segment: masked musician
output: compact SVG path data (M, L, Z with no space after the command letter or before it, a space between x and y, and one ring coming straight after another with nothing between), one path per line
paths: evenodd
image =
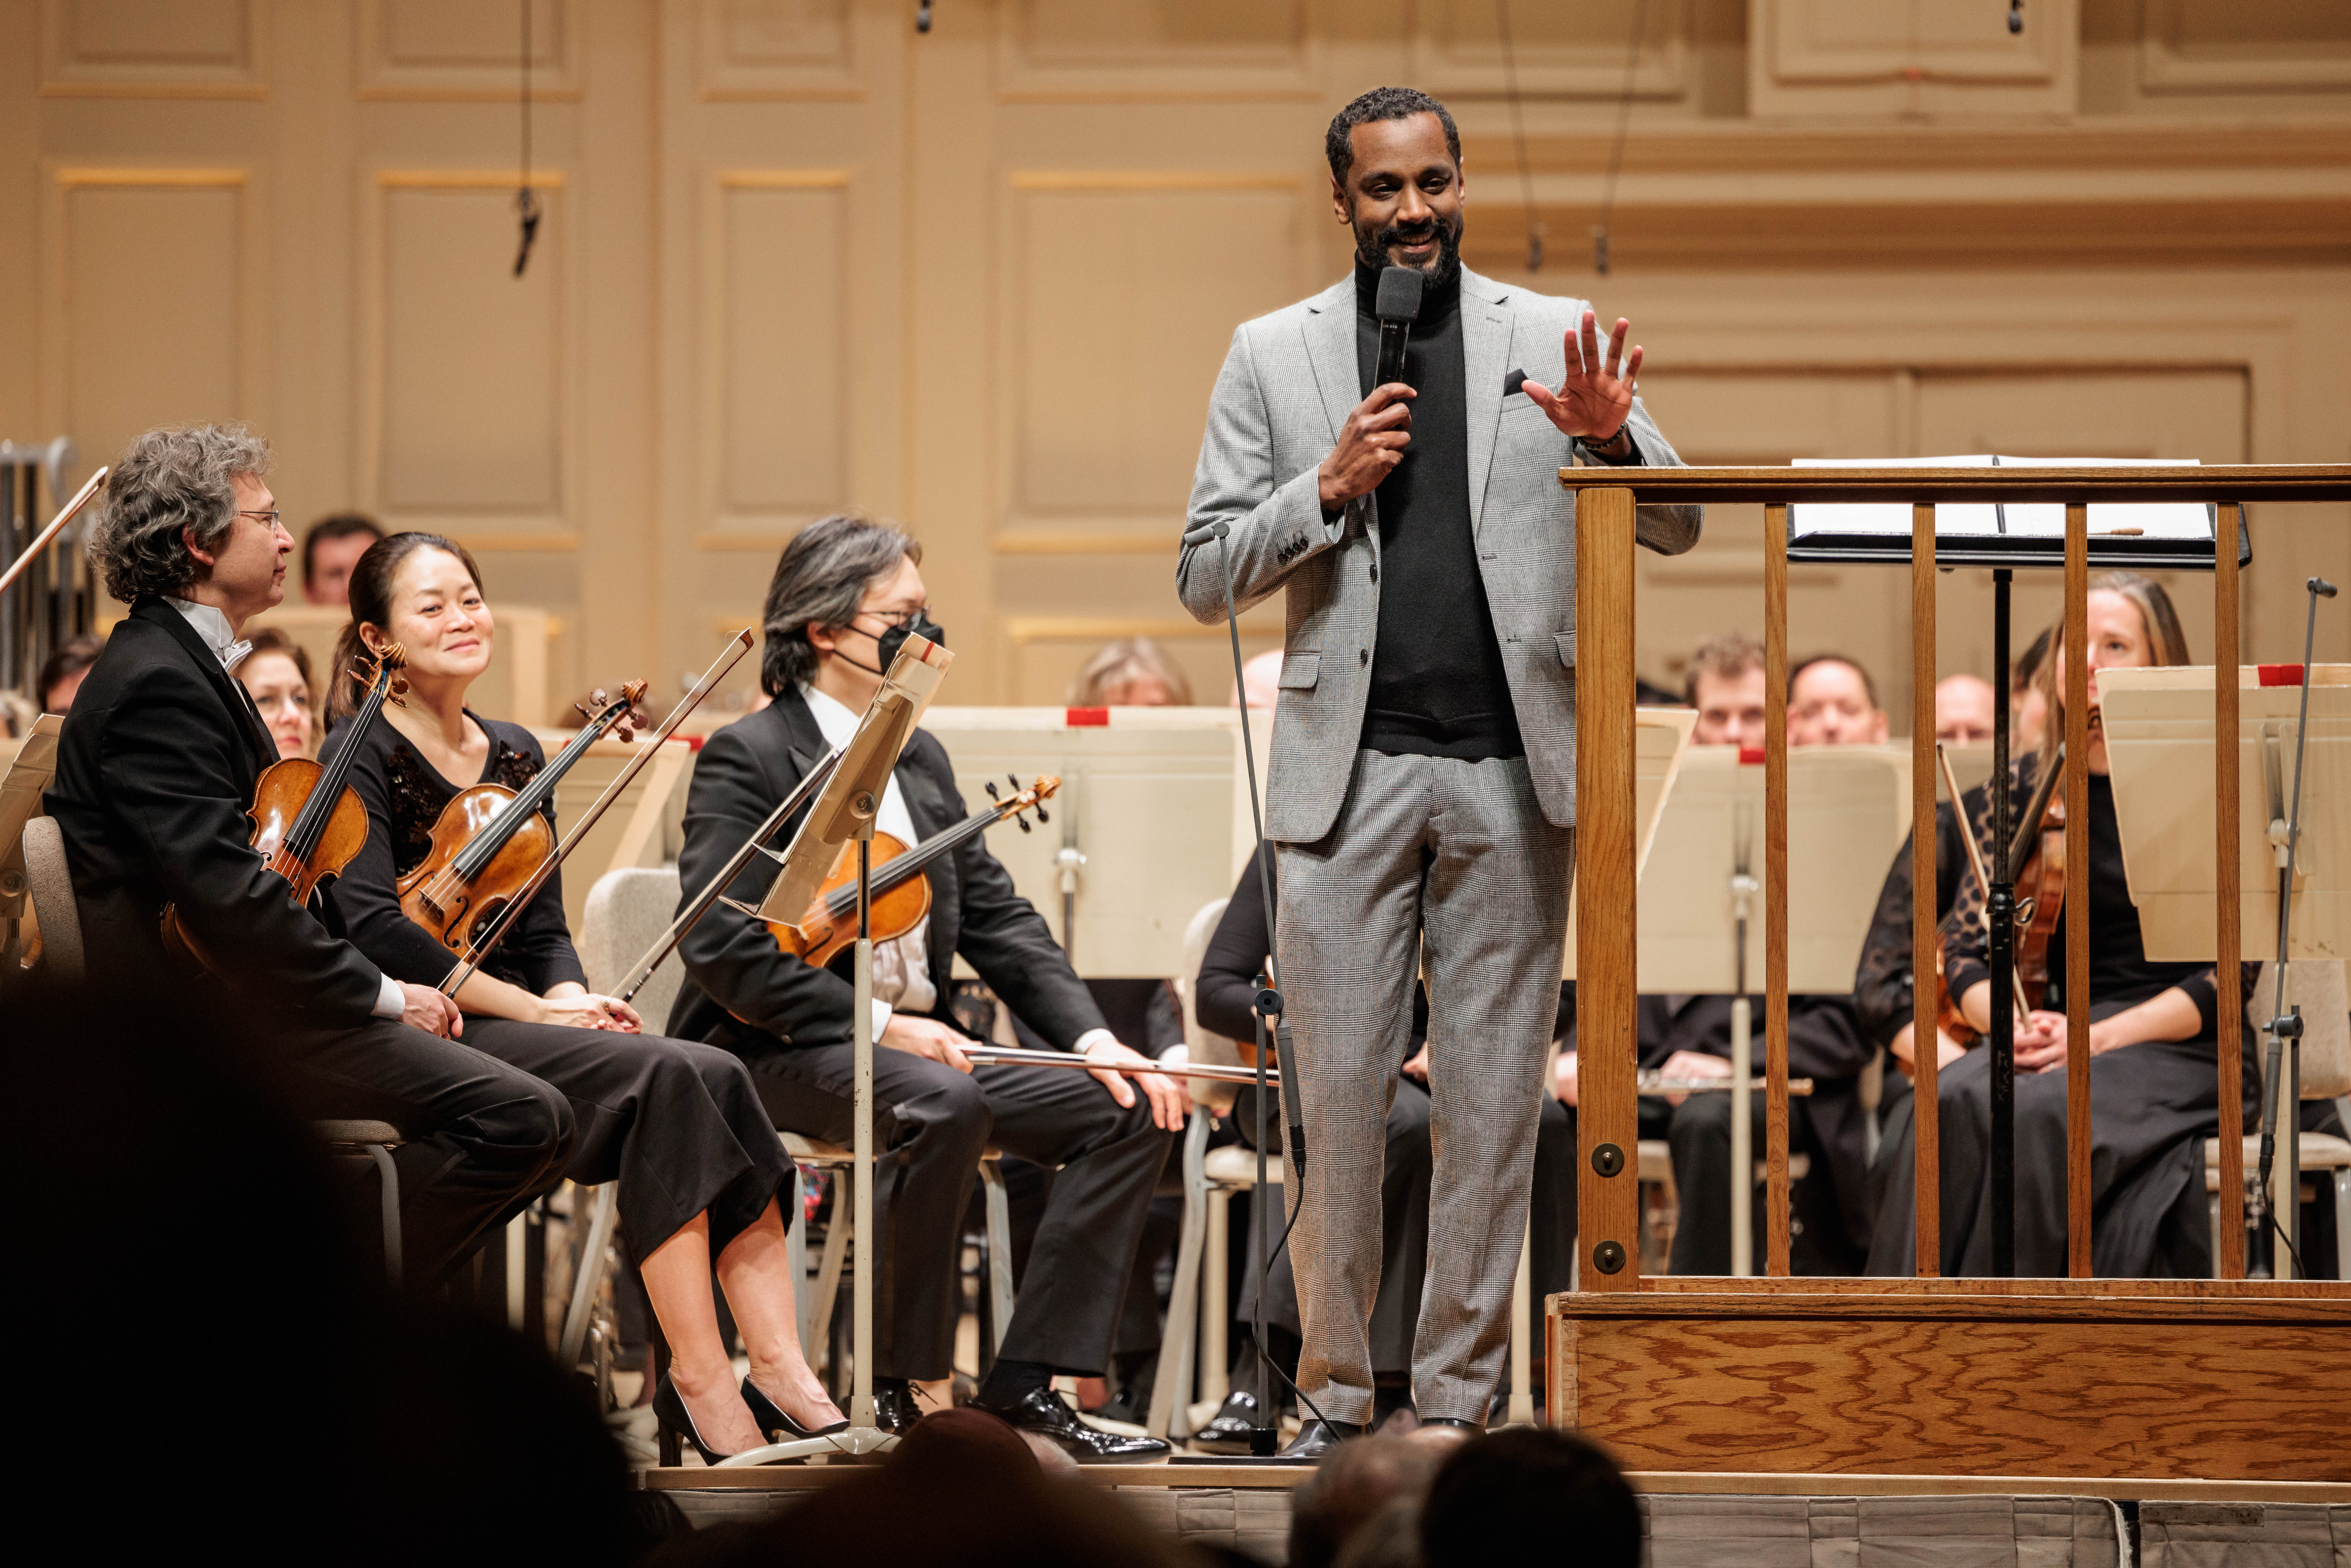
M229 666L245 654L244 622L279 601L291 544L265 479L270 455L263 440L239 426L150 430L116 464L89 549L110 593L132 607L88 674L66 720L47 809L60 825L78 908L94 1004L167 993L205 1000L231 1030L260 1041L298 1110L313 1116L380 1119L399 1127L406 1141L396 1152L404 1256L412 1281L436 1282L489 1231L559 1180L575 1133L570 1107L547 1085L456 1039L457 1011L428 984L403 983L343 937L332 904L306 910L251 848L256 784L280 750ZM212 969L165 946L161 921L167 904Z
M589 992L565 923L559 872L547 881L507 936L455 993L474 1048L551 1085L568 1098L580 1133L564 1174L585 1185L618 1180L621 1221L673 1355L669 1377L653 1400L658 1417L713 1459L762 1445L768 1433L795 1438L843 1424L800 1352L781 1204L795 1200L797 1175L740 1061L706 1045L645 1035L629 1004ZM460 790L482 783L520 790L546 766L538 741L522 726L473 715L464 698L491 661L496 627L470 554L442 536L409 531L382 539L360 557L348 578L351 618L338 643L333 687L336 717L350 715L352 669L391 642L407 650L408 699L362 733L342 723L328 737L327 757L356 747L349 781L370 812L369 842L334 887L334 900L359 946L392 975L428 987L441 982L455 965L452 951L402 909L398 881L431 854L444 810ZM718 1325L710 1284L714 1266L751 1362L738 1386Z
M875 1385L884 1427L902 1430L920 1414L911 1385L949 1378L958 1281L955 1255L979 1155L988 1145L1056 1171L1000 1352L975 1403L1086 1461L1131 1461L1165 1454L1162 1441L1119 1437L1080 1423L1049 1385L1054 1374L1102 1375L1113 1347L1123 1297L1171 1134L1184 1124L1190 1101L1179 1079L1119 1071L1144 1059L1117 1040L1046 927L978 837L929 864L929 919L874 950L874 1064L879 1281ZM914 540L888 524L835 516L808 525L783 550L766 599L762 684L771 706L712 735L696 760L680 868L688 896L723 866L815 763L851 737L909 631L935 637ZM744 1057L778 1125L843 1145L852 1139L852 990L847 954L825 968L784 953L767 926L720 903L699 922L680 948L690 977L671 1016L672 1032L710 1040ZM952 960L958 956L1048 1045L1092 1059L1094 1071L969 1063L949 1007ZM950 828L967 815L945 749L919 730L899 758L879 810L878 828L911 844ZM757 904L768 882L757 862L729 894Z
M2219 1105L2215 1054L2219 1029L2240 1029L2257 968L2244 965L2241 995L2219 998L2213 965L2149 961L2126 883L2098 706L2098 670L2188 664L2187 639L2161 586L2132 572L2105 572L2091 580L2086 608L2091 714L2087 764L2093 1267L2099 1277L2210 1276L2211 1250L2203 1175L2203 1141L2252 1127L2258 1110L2258 1073L2246 1073L2241 1108ZM2066 1021L2063 988L2065 943L2080 923L2066 907L2048 945L2051 992L2015 1033L2015 1270L2020 1276L2064 1276L2067 1271ZM1980 1042L1943 1067L1938 1077L1942 1272L1951 1275L1989 1275L1992 1259L1990 1195L1991 1051ZM1991 988L1982 913L1987 890L1965 867L1952 914L1944 925L1946 982L1973 1029L1989 1030ZM1914 1123L1901 1120L1880 1148L1886 1181L1868 1263L1871 1274L1909 1275L1916 1257ZM2011 820L2021 821L2063 736L2064 639L2057 632L2036 680L2048 709L2043 746L2011 765ZM1970 824L1988 861L1993 854L1988 798L1970 792Z

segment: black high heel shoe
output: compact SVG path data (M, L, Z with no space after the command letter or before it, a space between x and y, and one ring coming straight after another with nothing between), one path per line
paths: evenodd
M706 1465L715 1466L733 1456L715 1451L700 1437L690 1413L670 1377L664 1375L657 1386L652 1404L656 1418L663 1427L678 1432L689 1441L701 1456Z
M845 1419L811 1431L783 1410L747 1376L741 1384L741 1396L763 1433L782 1435L782 1440L790 1441L831 1435L848 1429L849 1422Z

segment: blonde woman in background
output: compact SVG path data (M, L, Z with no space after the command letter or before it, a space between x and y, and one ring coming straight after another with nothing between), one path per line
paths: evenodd
M1150 638L1139 637L1110 643L1092 656L1074 680L1068 695L1068 706L1078 707L1121 706L1190 706L1193 700L1187 680L1170 658Z
M277 744L279 758L316 758L322 734L308 653L283 632L269 627L256 632L251 640L251 649L232 672L249 694Z

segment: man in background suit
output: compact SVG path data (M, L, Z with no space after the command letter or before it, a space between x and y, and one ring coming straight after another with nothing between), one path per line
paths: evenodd
M1459 265L1463 183L1457 128L1440 103L1411 89L1378 89L1342 110L1325 138L1334 211L1357 242L1353 277L1237 330L1213 394L1187 520L1228 527L1227 541L1183 549L1176 579L1185 606L1205 622L1227 612L1219 551L1228 550L1241 607L1289 590L1266 832L1277 846L1279 967L1286 987L1285 1082L1301 1096L1305 1148L1286 1141L1304 1334L1299 1385L1322 1413L1293 1448L1311 1454L1362 1429L1374 1401L1368 1326L1380 1282L1383 1128L1423 966L1429 993L1433 1154L1429 1268L1415 1338L1414 1397L1423 1421L1481 1427L1506 1347L1508 1301L1527 1212L1541 1071L1555 1011L1573 851L1574 503L1557 477L1576 454L1615 465L1678 463L1634 395L1641 353L1620 319L1604 354L1590 308L1480 277ZM1402 382L1374 386L1379 327L1371 308L1386 267L1416 269L1426 281ZM1642 542L1672 552L1697 541L1697 509L1648 507L1637 516Z
M904 1431L921 1415L914 1390L945 1403L961 1292L956 1254L979 1155L989 1145L1056 1172L997 1358L974 1403L1087 1462L1130 1462L1165 1456L1164 1440L1117 1436L1080 1422L1049 1385L1057 1373L1095 1376L1106 1370L1144 1225L1170 1144L1191 1108L1181 1079L1121 1071L1144 1059L1116 1038L1043 922L978 836L929 863L930 915L902 937L875 944L873 1008L878 1287L874 1384L883 1427ZM684 888L704 886L820 759L849 739L909 632L945 641L928 615L916 542L892 526L845 516L819 519L798 533L781 555L766 601L761 681L771 705L713 734L698 757L688 797L680 871ZM686 976L666 1032L718 1045L744 1058L778 1126L845 1145L852 1139L853 995L847 956L822 968L783 952L767 925L720 902L681 944ZM956 955L1049 1046L1092 1059L1094 1071L998 1064L974 1068L960 1048L973 1042L950 1010ZM875 824L911 845L951 828L967 815L945 747L919 728L897 761ZM756 906L771 874L756 860L728 894ZM786 842L799 817L778 829Z
M255 1040L298 1109L312 1116L380 1119L397 1126L404 1265L410 1280L432 1283L469 1253L481 1237L560 1180L574 1131L567 1101L541 1082L447 1037L460 1027L455 1005L432 988L394 982L308 908L250 847L256 783L279 755L273 737L228 666L245 655L244 622L282 600L286 557L293 548L265 481L267 446L240 426L151 430L115 465L90 549L110 593L132 606L86 678L66 719L47 806L63 835L86 949L91 1000L103 1004L183 997L217 1010L230 1031ZM212 970L165 945L160 922L168 904Z

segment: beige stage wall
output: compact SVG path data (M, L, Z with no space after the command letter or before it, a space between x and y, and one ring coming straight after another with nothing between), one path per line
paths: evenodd
M1412 81L1452 103L1466 134L1474 266L1633 317L1651 358L1645 394L1691 462L1973 452L2301 462L2351 461L2351 6L2331 0L2030 0L2013 39L1999 0L1647 0L1646 35L1627 56L1633 0L1511 0L1531 178L1521 186L1489 0L939 0L931 35L914 33L914 0L534 0L537 168L548 213L527 277L512 277L519 13L516 0L0 0L0 437L76 436L89 467L152 422L241 416L270 434L290 519L352 505L468 540L500 601L543 605L559 619L551 680L566 693L646 672L664 694L755 612L778 547L810 517L857 506L909 520L958 659L953 701L1050 702L1100 639L1143 631L1166 639L1210 700L1223 696L1221 637L1182 618L1170 570L1207 390L1234 324L1339 277L1349 252L1328 205L1321 131L1335 106L1379 81ZM1667 682L1698 634L1761 621L1757 512L1721 507L1696 554L1643 567L1641 669ZM1886 572L1798 566L1792 573L1792 642L1866 659L1903 712L1907 591ZM2255 657L2298 657L2298 581L2313 570L2351 580L2351 515L2261 507L2245 622ZM1983 666L1985 573L1946 579L1943 668ZM1590 241L1629 57L1633 95L1613 225L1614 274L1595 277ZM1526 274L1527 194L1550 239L1541 272ZM2199 579L2182 609L2209 654L2210 592ZM2028 583L2021 624L2054 606L2054 584ZM2322 633L2323 657L2351 657L2340 612ZM1272 606L1249 619L1252 650L1279 636Z

